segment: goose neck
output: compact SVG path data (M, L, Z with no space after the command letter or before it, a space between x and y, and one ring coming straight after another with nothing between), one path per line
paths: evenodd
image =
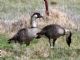
M36 28L37 26L36 18L34 17L32 17L31 20L31 26L32 28Z

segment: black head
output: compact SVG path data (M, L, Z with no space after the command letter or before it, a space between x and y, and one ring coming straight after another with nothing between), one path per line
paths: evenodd
M40 14L41 13L36 12L34 13L33 13L31 17L42 18L44 17Z
M71 41L72 34L73 33L69 32L68 33L66 36L66 41L69 47L70 47Z
M39 33L37 33L37 38L36 36L37 39L41 38L41 34Z

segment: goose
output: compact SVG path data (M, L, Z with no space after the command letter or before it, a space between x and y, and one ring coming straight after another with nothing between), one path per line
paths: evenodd
M31 25L31 27L29 28L23 28L18 31L13 37L8 40L8 43L11 43L13 41L16 43L17 42L21 44L25 43L26 45L26 46L30 44L30 43L33 39L34 38L38 35L36 34L41 30L37 27L37 23L36 20L40 20L36 18L43 18L40 13L36 12L32 14L30 23Z
M58 38L62 36L66 35L66 41L69 47L70 47L71 42L72 32L69 30L64 28L57 24L51 24L49 25L48 25L41 29L41 31L37 33L37 39L41 38L43 34L44 35L49 39L49 41L50 47L53 48L55 44L55 42L57 39ZM53 45L51 47L51 40L52 38Z

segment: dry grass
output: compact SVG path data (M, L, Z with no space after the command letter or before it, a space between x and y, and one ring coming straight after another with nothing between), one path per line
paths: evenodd
M75 29L77 29L77 25L76 27L75 22L70 19L67 14L57 9L55 9L51 7L50 8L50 15L46 18L45 18L45 22L41 22L38 24L42 24L40 25L45 26L51 24L58 24L66 28ZM47 16L43 16L45 17Z
M41 28L47 25L52 24L58 24L64 27L71 29L77 29L77 27L73 21L69 18L68 18L67 14L59 10L55 9L54 10L51 6L50 8L50 16L48 17L47 18L44 14L44 20L40 19L41 20L37 21L39 28ZM27 16L22 15L24 16L21 16L19 20L17 20L5 21L7 20L3 21L4 20L0 21L1 25L0 23L0 31L3 32L13 32L17 31L22 28L26 27L30 27L30 23L29 25L30 21L30 15L25 15Z

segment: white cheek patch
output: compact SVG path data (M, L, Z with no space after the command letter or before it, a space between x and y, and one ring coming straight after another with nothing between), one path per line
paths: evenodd
M34 17L37 17L37 15L34 15Z

